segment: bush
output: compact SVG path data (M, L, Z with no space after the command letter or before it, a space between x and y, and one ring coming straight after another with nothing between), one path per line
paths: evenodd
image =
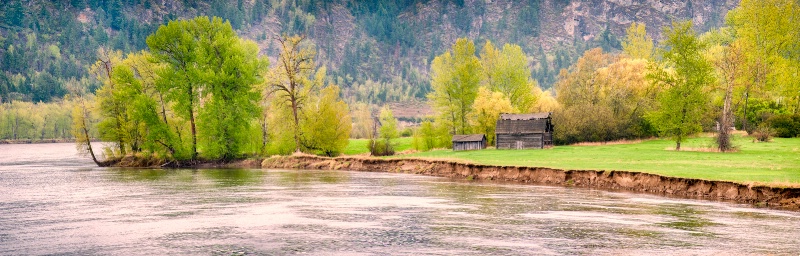
M774 130L774 135L778 137L787 138L797 137L800 133L800 114L779 114L768 118L766 123Z
M769 142L773 136L775 132L772 128L765 124L762 124L753 130L752 135L757 141L764 142Z
M381 140L370 140L367 145L370 152L372 156L387 156L394 155L394 150L393 146L389 141Z

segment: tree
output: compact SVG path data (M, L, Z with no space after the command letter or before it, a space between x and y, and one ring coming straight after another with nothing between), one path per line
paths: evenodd
M303 123L301 144L307 150L316 151L328 156L336 156L340 154L348 144L352 127L350 113L347 104L339 98L339 87L334 85L329 85L321 90L320 95L311 98L303 112Z
M796 43L800 38L800 25L797 21L800 16L800 6L797 1L789 0L767 0L763 1L743 0L738 7L730 11L727 17L727 22L733 30L733 34L740 42L745 60L742 67L743 85L736 93L743 103L741 111L744 129L751 132L756 126L749 124L753 106L747 104L751 101L777 100L777 98L792 99L783 101L788 107L792 107L796 114L800 109L800 65L800 46Z
M724 92L723 105L718 122L718 132L716 141L719 151L724 152L730 151L734 148L730 141L729 127L733 127L733 108L732 104L734 89L741 87L744 75L742 68L745 57L741 45L741 41L737 41L725 46L715 46L708 50L712 62L715 67Z
M212 20L202 18L196 23L205 28L200 31L200 56L204 57L199 65L204 65L199 81L205 90L203 96L204 104L199 112L200 135L202 135L201 145L205 156L214 159L232 159L241 155L245 144L249 141L250 125L255 119L259 110L256 103L261 97L260 92L255 89L255 85L262 82L259 73L268 65L266 61L258 58L258 46L254 42L239 38L229 22L223 22L219 17Z
M91 144L90 128L92 127L90 106L93 104L87 103L87 99L81 97L76 100L72 110L72 118L73 122L72 127L72 132L75 139L77 149L80 152L90 155L93 161L99 166L105 165L97 159Z
M488 40L482 49L480 61L486 76L483 84L492 91L500 92L508 98L514 108L523 111L528 111L535 102L538 95L534 93L538 88L536 81L530 78L531 70L528 64L528 59L520 46L511 44L505 44L501 50L496 49Z
M370 107L367 103L356 103L351 111L351 115L353 119L353 124L351 132L351 138L368 138L372 136L374 124L374 120L372 115L372 111Z
M712 83L714 79L712 66L701 53L705 46L698 38L696 33L692 28L691 20L684 22L673 22L672 28L666 27L664 33L666 39L664 47L659 50L665 63L660 66L652 66L650 77L655 85L663 88L663 92L657 97L661 108L651 113L652 122L662 135L672 136L676 143L676 150L680 150L681 143L687 136L701 131L701 125L706 106L708 104L707 87Z
M191 159L196 159L200 147L205 157L216 159L228 159L241 156L244 145L248 143L251 126L258 110L256 103L260 98L260 92L255 89L254 85L261 83L260 71L268 64L265 60L258 58L258 47L254 42L241 39L237 36L230 23L219 18L198 17L188 21L171 21L166 26L162 26L152 35L146 39L154 60L163 64L156 74L159 78L155 84L159 100L163 97L172 108L177 115L189 121L191 133ZM167 119L162 108L161 116L165 123ZM198 142L198 134L202 138Z
M630 27L626 29L626 39L622 42L622 46L623 50L629 57L634 58L639 58L648 60L652 58L653 50L654 47L652 39L646 32L645 24L633 22Z
M127 111L128 103L127 105L128 96L122 94L122 89L118 87L113 78L114 71L122 61L122 53L118 51L110 51L100 47L98 50L98 61L90 68L90 72L103 86L96 93L97 97L96 102L100 116L100 121L98 125L100 140L112 142L116 145L116 154L124 156L132 138L131 137L129 118ZM114 152L109 147L109 151Z
M495 137L495 131L496 125L501 113L514 113L519 112L512 105L510 100L501 92L492 92L484 87L480 87L473 106L473 110L471 120L473 120L473 126L478 133L484 133L487 137L487 143L490 145L494 145Z
M196 23L192 20L175 20L170 22L165 26L161 25L155 33L147 37L146 41L154 60L166 65L157 75L161 78L157 84L159 90L164 92L169 101L174 103L173 108L178 115L189 121L191 133L191 159L196 159L198 155L197 146L197 136L196 113L200 103L199 99L201 88L199 78L195 75L203 72L203 66L196 64L202 60L196 49L200 49L198 37L195 31L199 29ZM207 18L199 16L197 19Z
M295 143L295 151L299 152L301 148L300 140L302 136L300 129L300 115L310 91L314 90L321 81L324 75L318 76L317 80L313 78L315 66L314 60L316 53L312 46L304 43L305 36L295 36L289 37L283 36L275 39L280 43L281 49L276 68L270 70L269 83L272 93L279 93L277 97L291 107L293 136ZM323 68L322 72L316 72L320 75L325 73Z
M470 132L468 116L472 109L472 104L476 96L483 72L479 60L475 55L475 47L473 42L465 38L459 38L450 51L436 57L431 64L431 83L432 91L428 96L432 106L438 114L439 122L449 128L451 134L465 134Z
M385 106L381 109L379 117L380 127L378 131L378 138L371 139L368 146L372 155L376 156L393 155L394 153L394 145L392 145L392 140L398 137L397 119L395 119L391 110L388 106Z

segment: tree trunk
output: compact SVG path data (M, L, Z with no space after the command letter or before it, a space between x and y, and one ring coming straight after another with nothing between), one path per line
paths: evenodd
M300 146L299 135L300 137L299 127L298 108L296 99L292 99L292 109L294 121L294 132L295 148L295 152L300 152Z
M723 109L719 124L717 142L719 151L724 152L730 151L732 148L730 141L729 127L731 126L731 117L732 113L731 109L732 93L733 85L730 81L726 90L724 101Z
M682 142L676 142L676 151L680 151L681 143Z
M192 137L192 153L191 160L196 160L198 155L197 150L197 146L196 127L194 113L194 105L193 100L194 102L193 94L193 90L192 86L189 86L189 108L190 122Z

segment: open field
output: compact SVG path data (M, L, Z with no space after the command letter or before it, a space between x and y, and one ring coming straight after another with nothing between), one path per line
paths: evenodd
M438 150L400 156L406 158L427 158L446 159L490 165L529 166L579 170L620 170L644 172L666 176L715 180L732 181L747 184L765 184L782 187L800 187L800 138L790 139L775 138L771 143L753 143L750 137L737 136L734 141L740 152L726 153L670 150L675 146L673 141L659 139L625 144L582 146L557 146L551 149L541 150L500 150L490 149L478 151L468 151L454 152L450 150ZM708 137L692 138L683 143L681 147L695 149L712 147L712 138Z
M343 153L345 155L351 155L368 154L369 152L367 147L368 139L350 139L348 146L345 149ZM393 140L393 143L395 143L395 152L401 152L405 150L411 149L412 137L402 137Z

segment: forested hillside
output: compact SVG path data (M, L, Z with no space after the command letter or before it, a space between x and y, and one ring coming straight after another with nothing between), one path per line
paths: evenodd
M404 0L400 1L312 0L240 0L236 1L144 0L118 0L22 1L3 1L0 8L0 98L4 102L11 100L47 102L73 92L96 90L100 84L89 77L88 69L97 59L97 50L103 47L130 53L146 48L145 38L169 20L191 18L199 15L218 16L228 20L243 38L254 40L260 45L260 53L274 61L280 49L275 39L280 34L306 34L319 50L317 65L328 67L328 80L341 86L344 98L351 102L357 101L376 103L424 98L430 90L429 68L433 58L448 48L460 37L471 38L480 47L488 39L496 45L511 43L520 45L529 58L533 78L545 89L552 87L560 69L570 67L585 50L598 46L609 52L618 51L626 28L634 21L646 24L652 37L658 40L663 32L659 29L674 20L691 19L700 32L722 25L726 13L739 2L728 0L682 1L630 1L482 0Z

